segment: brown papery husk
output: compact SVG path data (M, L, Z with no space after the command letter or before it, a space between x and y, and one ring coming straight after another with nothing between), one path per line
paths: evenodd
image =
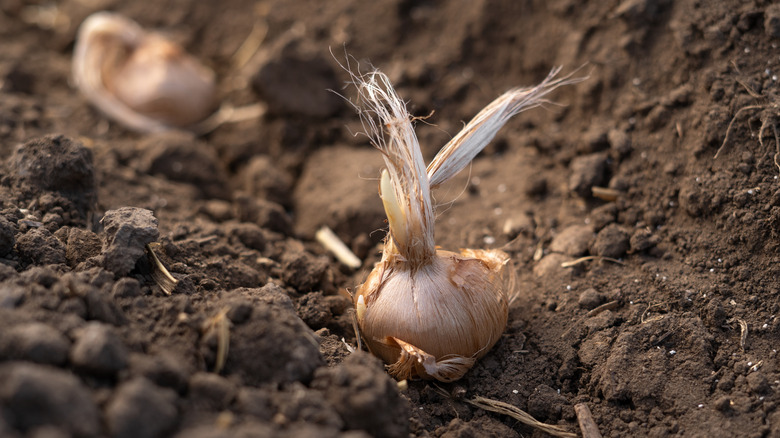
M508 255L499 250L464 250L459 254L439 249L429 263L422 266L413 266L404 260L393 256L383 258L355 294L356 304L363 295L366 309L358 314L358 322L365 340L371 352L390 365L389 372L398 379L417 377L450 381L458 379L498 341L506 326L508 318L509 288L507 270ZM454 370L430 374L432 364L419 357L409 357L403 354L401 346L395 339L408 343L432 356L440 367L443 362L455 363Z

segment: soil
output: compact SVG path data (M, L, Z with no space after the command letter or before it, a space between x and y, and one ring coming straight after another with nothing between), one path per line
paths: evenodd
M780 317L780 192L776 132L780 118L780 6L769 1L630 0L595 2L556 1L304 1L194 0L29 2L1 0L0 19L0 436L130 437L543 436L510 418L473 407L462 401L479 395L512 404L547 422L578 432L574 404L587 404L603 436L780 437ZM446 385L417 380L400 387L368 353L350 353L346 345L356 346L349 295L377 262L385 225L376 183L382 160L360 132L343 64L366 71L375 67L387 73L415 116L430 116L416 127L427 160L482 107L511 86L537 84L556 64L590 79L557 91L552 103L513 118L468 170L437 191L437 244L444 248L502 248L512 255L520 292L503 338L462 380ZM261 119L223 125L208 134L137 134L102 116L70 85L70 61L77 27L91 12L113 10L169 35L218 73L222 101L237 106L260 102L268 109ZM326 224L364 261L357 272L341 265L313 237ZM234 55L254 29L267 31L258 52L243 64ZM177 281L169 296L162 288L147 243Z

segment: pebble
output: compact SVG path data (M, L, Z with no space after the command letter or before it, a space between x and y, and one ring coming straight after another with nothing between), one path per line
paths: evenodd
M79 331L74 345L70 353L70 359L74 366L100 374L115 374L127 367L128 355L126 348L119 338L108 325L92 321Z
M155 438L165 436L172 431L178 421L177 396L173 390L158 387L145 378L135 378L120 385L106 408L105 415L106 422L111 436L115 438Z
M43 364L60 365L67 360L70 342L64 335L54 328L46 324L37 322L32 322L15 326L8 330L8 342L4 352L4 356L11 359L20 359Z
M136 263L145 253L144 246L155 241L159 238L158 221L150 210L132 207L123 207L118 209L107 211L101 221L104 227L105 235L103 257L104 255L104 267L118 276L125 276L133 269Z
M590 249L593 254L599 256L613 258L619 258L625 255L630 247L630 235L617 224L610 224L601 230L597 235Z
M586 253L591 242L595 236L592 228L587 225L573 225L566 228L554 237L549 247L550 251L561 253L574 257L581 256Z
M89 391L76 376L66 371L47 366L20 362L16 363L11 362L0 366L0 405L9 416L13 426L24 432L46 425L62 428L72 436L93 437L99 434L101 421L98 409Z

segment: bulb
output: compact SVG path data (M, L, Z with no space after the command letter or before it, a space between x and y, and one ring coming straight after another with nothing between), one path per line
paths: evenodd
M115 120L132 129L143 132L155 132L178 128L186 128L203 120L214 112L217 105L215 73L185 52L183 48L159 35L145 31L136 23L119 15L100 11L88 17L80 27L75 48L72 68L75 84L91 103Z
M495 345L507 325L509 304L515 299L514 272L507 254L499 250L464 249L458 253L437 249L434 242L434 211L430 191L462 170L490 141L511 116L525 109L541 105L545 95L561 85L580 81L569 76L553 81L559 69L555 70L537 87L513 89L496 99L478 114L425 166L410 115L385 75L377 71L363 76L350 72L358 91L358 110L365 130L373 145L382 152L386 167L382 172L379 190L390 228L384 243L382 258L353 296L358 328L370 351L387 363L389 373L398 379L421 378L450 382L460 378Z

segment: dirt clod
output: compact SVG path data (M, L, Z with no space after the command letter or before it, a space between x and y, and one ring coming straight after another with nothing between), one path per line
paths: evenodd
M99 436L101 418L98 409L93 400L89 390L79 379L69 372L57 368L20 362L7 362L0 367L0 402L10 415L11 424L22 432L26 432L42 426L54 426L77 437L90 437Z
M125 346L109 325L94 322L88 324L80 331L70 352L70 360L76 367L99 374L108 375L114 375L127 367L128 353Z
M150 210L126 207L115 210L107 211L101 221L105 230L103 249L104 264L105 268L119 276L125 275L133 269L136 263L145 253L145 245L159 239L158 221Z
M176 405L177 395L171 390L158 387L144 378L135 378L120 385L114 396L108 404L105 411L107 426L111 436L118 438L153 438L162 437L173 429L178 419L178 413Z
M616 224L611 224L602 229L597 235L590 248L591 253L602 257L619 258L623 256L630 249L630 236L622 227Z

